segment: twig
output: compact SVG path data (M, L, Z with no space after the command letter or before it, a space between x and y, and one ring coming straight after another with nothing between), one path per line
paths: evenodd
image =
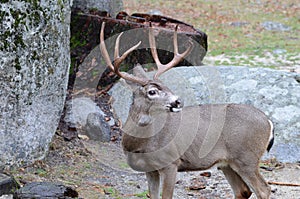
M272 185L287 186L299 186L300 188L300 184L292 183L279 182L269 181L268 184Z

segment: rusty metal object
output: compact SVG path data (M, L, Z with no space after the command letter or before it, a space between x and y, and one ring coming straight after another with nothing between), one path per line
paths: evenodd
M172 39L167 38L172 38L175 28L178 24L178 30L179 38L180 40L180 35L190 38L194 41L193 42L198 44L193 50L190 57L177 65L201 65L204 56L205 56L207 49L207 35L203 32L194 28L194 27L186 23L168 17L157 15L152 15L140 13L135 13L130 16L123 12L122 12L117 15L117 19L123 20L123 24L120 20L120 24L128 25L134 28L149 28L149 22L151 22L154 27L159 31L158 35L156 35L158 42L159 40L163 41L168 40L164 43L165 47L161 49L164 49L170 47L170 52L172 52ZM159 55L163 62L167 62L172 59L172 55L168 52L160 52ZM147 37L147 34L144 36Z
M166 63L173 59L173 33L177 24L178 26L178 35L179 51L183 51L188 44L188 40L192 40L194 44L194 47L190 55L184 60L177 65L180 66L202 65L202 61L207 51L207 35L203 32L186 23L168 17L156 15L152 15L140 13L132 14L131 16L124 12L120 12L115 18L110 17L106 12L102 12L95 10L90 11L90 13L84 13L77 9L72 10L71 25L71 52L73 76L78 72L78 67L84 59L95 47L99 45L99 32L102 22L106 21L105 38L113 40L107 42L108 50L114 45L114 37L123 31L125 33L122 37L123 43L121 40L121 51L136 43L140 40L142 40L142 44L139 49L131 53L125 61L124 64L123 70L129 70L134 64L138 63L142 64L154 63L149 47L148 38L148 32L149 22L151 21L152 25L156 30L156 38L159 58L162 63ZM108 71L104 74L110 76ZM100 79L100 86L103 87ZM70 79L72 82L72 77Z

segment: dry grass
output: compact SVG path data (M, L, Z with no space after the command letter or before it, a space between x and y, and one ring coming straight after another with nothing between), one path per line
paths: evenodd
M152 0L148 1L140 0L124 0L124 10L131 14L137 12L148 12L152 10L157 10L161 12L165 15L186 22L207 33L209 38L209 49L208 56L213 56L226 55L229 60L234 64L252 64L247 59L253 60L254 57L265 57L267 53L275 54L271 59L279 60L279 64L287 65L300 64L300 28L299 24L300 20L299 16L300 8L300 4L292 0L283 1L275 0L226 0L222 1L210 0L179 0ZM271 21L281 23L291 28L291 31L273 31L265 30L260 24L266 21ZM283 57L272 52L276 49L282 49L286 52ZM233 22L242 22L246 24L242 26L234 26L230 24ZM234 60L235 55L245 55L246 59L240 59ZM272 62L266 67L273 67L274 62Z

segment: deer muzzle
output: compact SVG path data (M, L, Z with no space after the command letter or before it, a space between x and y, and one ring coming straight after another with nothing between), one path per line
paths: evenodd
M184 104L182 100L179 98L178 98L175 100L171 103L170 102L169 108L171 112L178 112L182 110Z

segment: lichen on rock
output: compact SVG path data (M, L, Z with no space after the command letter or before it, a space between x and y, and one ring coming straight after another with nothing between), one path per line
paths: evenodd
M68 71L70 63L69 52L69 42L70 34L69 29L71 0L62 0L58 1L50 0L42 1L36 0L24 1L20 0L18 1L7 1L1 3L0 14L1 23L0 46L0 102L1 106L0 127L0 167L20 164L30 162L43 157L48 149L48 146L56 129L64 103L68 78Z

